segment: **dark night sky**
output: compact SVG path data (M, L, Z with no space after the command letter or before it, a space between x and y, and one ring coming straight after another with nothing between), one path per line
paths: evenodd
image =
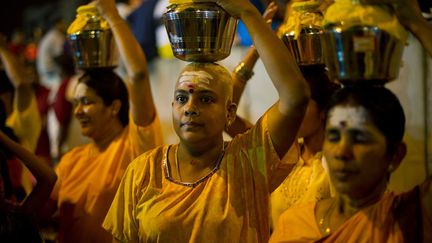
M68 18L74 17L75 13L75 6L89 2L89 0L7 0L2 2L0 9L0 32L10 34L15 29L21 27L21 28L25 27L27 31L35 26L47 25L48 21L54 15Z
M23 11L25 10L27 6L34 5L42 5L56 2L56 0L5 0L7 1L2 1L2 5L0 9L0 31L3 32L10 33L13 29L17 27L22 26Z

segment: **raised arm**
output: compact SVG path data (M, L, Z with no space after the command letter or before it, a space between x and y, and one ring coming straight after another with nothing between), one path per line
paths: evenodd
M423 46L432 58L432 24L430 23L422 16L420 8L418 4L417 0L398 0L394 6L398 17L400 21L409 31L413 33Z
M393 6L400 22L412 33L414 34L428 53L431 58L432 56L432 24L428 22L422 15L417 0L396 0ZM425 186L424 194L422 198L423 204L429 217L427 218L432 218L432 175L428 175L425 182L424 186Z
M233 89L233 98L232 102L238 105L247 83L253 74L253 69L257 60L258 60L259 56L254 46L251 46L243 59L237 66L232 73ZM253 126L251 123L245 119L237 115L233 123L226 127L225 130L231 137L235 137L238 134L242 133L246 131Z
M371 4L383 4L383 3L392 5L399 20L409 31L415 35L432 58L432 24L428 23L421 13L417 0L362 0L362 3ZM432 218L432 175L428 175L423 185L424 187L424 193L422 196L422 203L429 217L427 218Z
M0 41L0 59L5 68L6 73L14 87L14 98L12 110L12 115L10 113L7 121L8 125L13 129L15 133L19 138L21 144L32 151L35 149L42 125L41 119L38 108L35 95L31 85L31 79L25 74L27 73L23 64L18 61L5 47L5 42L4 39ZM0 39L2 39L1 35Z
M136 124L142 126L149 125L154 119L156 115L156 110L152 96L146 59L143 51L139 44L134 37L126 21L118 13L114 0L95 0L96 4L101 14L109 24L113 33L117 46L119 50L120 56L124 63L126 68L128 79L128 87L130 98L130 107L133 119Z
M263 63L278 93L279 100L268 112L268 123L270 135L274 146L279 156L282 157L288 150L294 140L305 111L309 97L309 89L295 61L283 43L276 35L263 19L257 9L247 0L212 0L222 7L232 15L240 18L245 24ZM193 0L197 2L208 2L209 0Z
M376 4L388 4L392 5L395 12L401 24L403 25L418 39L429 54L432 58L432 24L430 23L423 17L417 0L362 0L363 3Z
M237 66L234 70L232 74L233 86L233 100L232 102L238 105L247 83L254 74L253 70L256 63L259 57L256 47L252 45L248 50L245 56L241 62ZM225 129L228 134L233 137L248 130L252 125L249 121L237 115L233 123ZM273 18L277 11L277 5L272 1L267 7L263 15L264 20L269 24L271 24Z
M17 105L18 111L21 112L25 110L30 106L32 97L33 97L33 93L31 85L30 80L25 77L25 69L7 49L6 45L6 41L4 37L0 35L0 58L3 65L5 69L7 75L11 81L15 89L15 96L14 101Z
M36 185L28 196L21 204L21 208L25 213L37 215L48 199L52 189L55 183L57 178L55 172L42 160L24 148L20 145L13 141L2 132L0 130L0 144L5 148L12 152L15 156L19 158L34 176L35 176L37 183Z

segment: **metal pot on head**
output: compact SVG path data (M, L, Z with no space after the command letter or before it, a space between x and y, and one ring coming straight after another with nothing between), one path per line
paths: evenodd
M82 69L101 68L114 68L117 64L117 54L114 41L111 30L86 30L78 33L72 34L68 36L69 42L73 51L74 60L77 67Z
M185 3L181 4L173 4L169 6L167 11L163 16L164 23L167 31L172 49L175 57L185 61L202 62L212 62L219 61L229 56L236 31L237 20L216 4L212 3Z
M279 29L279 34L287 47L295 58L298 65L302 66L309 65L323 65L324 63L321 39L323 32L322 25L323 15L319 7L321 2L315 1L295 1L290 5L288 6L286 15L287 17Z
M337 25L330 25L325 27L324 38L325 43L324 48L326 59L326 64L329 70L330 76L337 79L342 83L371 82L381 84L393 80L398 77L404 45L400 40L394 37L385 31L375 26L357 25L343 30Z
M301 30L296 39L293 32L286 33L281 37L287 47L295 58L298 65L311 65L324 64L323 50L321 44L321 37L323 33L322 29L306 26L301 28Z
M118 60L118 54L113 35L108 25L100 16L95 6L84 5L77 9L78 14L76 19L68 29L68 40L71 46L76 67L81 69L104 68L113 68L117 66Z

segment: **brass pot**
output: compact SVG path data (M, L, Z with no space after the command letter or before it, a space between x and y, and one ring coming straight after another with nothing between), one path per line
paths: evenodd
M293 32L285 33L282 37L282 39L289 50L296 60L298 65L309 65L324 64L323 52L321 44L321 40L323 32L322 28L303 26L298 37L296 39Z
M69 35L68 39L72 49L75 62L75 65L79 68L83 69L102 68L114 68L118 63L118 56L114 39L112 33L110 29L97 29L93 30L85 30Z
M175 57L185 61L204 62L212 62L219 61L229 56L236 31L237 20L216 4L212 3L186 3L182 4L174 4L168 7L167 11L163 16L164 23L167 31L172 49Z
M112 68L117 66L118 56L116 47L113 35L106 21L102 18L94 5L84 5L77 8L77 15L75 19L68 29L68 40L71 46L76 66L81 69L102 68Z

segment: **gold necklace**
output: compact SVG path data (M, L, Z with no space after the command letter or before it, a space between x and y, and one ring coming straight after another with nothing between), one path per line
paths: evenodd
M173 180L167 168L165 177L169 180L177 184L194 188L196 186L202 182L206 180L211 176L218 170L225 153L225 143L224 143L220 152L217 159L216 159L214 168L206 175L196 181L191 183L189 182L182 182L180 171L178 156L178 152L179 144L176 148L174 158L176 166L177 172L179 176L180 181ZM164 165L165 167L167 163L165 158Z
M180 181L182 181L182 179L180 171L178 156L178 152L179 144L176 148L175 153L175 163L177 171L179 178Z
M336 205L336 199L334 199L323 216L319 221L319 225L322 230L323 230L325 235L329 235L332 232L330 224L330 217L331 213Z

